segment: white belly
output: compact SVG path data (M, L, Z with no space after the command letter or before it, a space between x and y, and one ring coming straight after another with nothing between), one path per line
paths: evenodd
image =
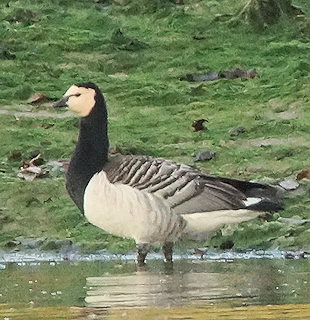
M111 184L107 178L105 172L100 172L92 177L84 193L84 209L86 218L93 224L102 229L112 234L123 237L132 238L138 243L146 243L172 241L177 239L182 230L180 221L181 217L172 213L169 207L163 199L149 193L135 189L127 185L121 184Z

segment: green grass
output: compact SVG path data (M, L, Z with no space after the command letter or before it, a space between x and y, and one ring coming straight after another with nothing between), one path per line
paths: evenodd
M2 0L0 15L1 44L17 56L14 60L1 59L0 72L0 110L22 111L32 109L33 112L48 111L55 114L55 118L41 119L1 115L0 184L0 241L2 245L20 235L27 237L69 238L90 248L107 248L113 251L125 251L133 247L133 242L112 237L85 222L66 194L63 176L27 182L20 180L15 176L22 162L9 156L17 150L27 159L40 152L46 161L70 158L77 136L76 118L58 119L55 111L48 107L31 107L23 105L31 93L40 92L53 97L60 97L71 84L82 81L95 81L105 93L109 109L111 144L126 152L164 157L197 166L210 173L238 178L282 180L309 166L310 115L309 88L309 17L288 21L285 17L278 23L259 33L246 24L231 26L226 23L214 21L215 14L235 13L243 3L239 1L192 1L183 6L175 6L169 1L155 1L148 5L142 0L108 5L107 10L96 11L94 1L36 1L24 0L11 2L8 7ZM280 215L275 215L270 223L258 220L243 224L228 236L221 237L221 231L207 244L218 247L229 240L234 242L235 248L296 247L309 248L309 231L307 226L289 226L277 221ZM237 66L256 69L261 77L249 80L220 80L203 83L202 88L197 88L199 84L179 80L184 74L208 71L218 71ZM296 216L310 220L309 184L304 183L305 194L286 200L286 209L279 214L284 217ZM288 143L263 147L246 146L248 140L269 138L288 139ZM198 164L193 162L192 154L207 148L217 152L214 160ZM208 118L208 131L196 133L191 128L192 121L200 118ZM235 138L229 137L228 130L240 125L246 127L246 132ZM298 119L288 120L272 117L284 111L297 113ZM32 10L28 20L24 11L20 22L12 22L21 9ZM296 0L294 4L301 5L306 13L310 13L310 3ZM193 35L204 35L204 40L194 40ZM116 36L119 29L123 32L123 37ZM134 39L135 46L127 39Z

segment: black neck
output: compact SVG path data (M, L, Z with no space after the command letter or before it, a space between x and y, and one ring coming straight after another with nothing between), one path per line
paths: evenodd
M83 213L83 198L85 189L89 181L94 174L102 170L104 165L108 159L108 151L109 145L107 129L107 113L104 99L101 93L97 93L96 98L96 103L90 114L80 120L80 129L78 141L75 150L71 159L67 175L67 188L70 195L73 200Z

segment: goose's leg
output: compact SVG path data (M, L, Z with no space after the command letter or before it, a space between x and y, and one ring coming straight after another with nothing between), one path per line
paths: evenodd
M173 247L174 243L172 242L165 242L163 245L162 249L164 254L165 260L166 262L171 263L173 262L173 256L172 258L173 252Z
M147 255L147 254L150 250L150 244L146 243L140 243L136 245L137 249L137 262L138 266L144 266L145 264L145 259Z

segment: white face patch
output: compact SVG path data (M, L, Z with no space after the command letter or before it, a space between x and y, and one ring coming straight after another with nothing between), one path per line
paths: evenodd
M64 95L65 96L69 97L67 103L68 106L70 110L71 110L79 116L82 117L88 116L92 109L95 105L95 95L96 93L94 89L90 88L80 87L73 85L68 89Z

